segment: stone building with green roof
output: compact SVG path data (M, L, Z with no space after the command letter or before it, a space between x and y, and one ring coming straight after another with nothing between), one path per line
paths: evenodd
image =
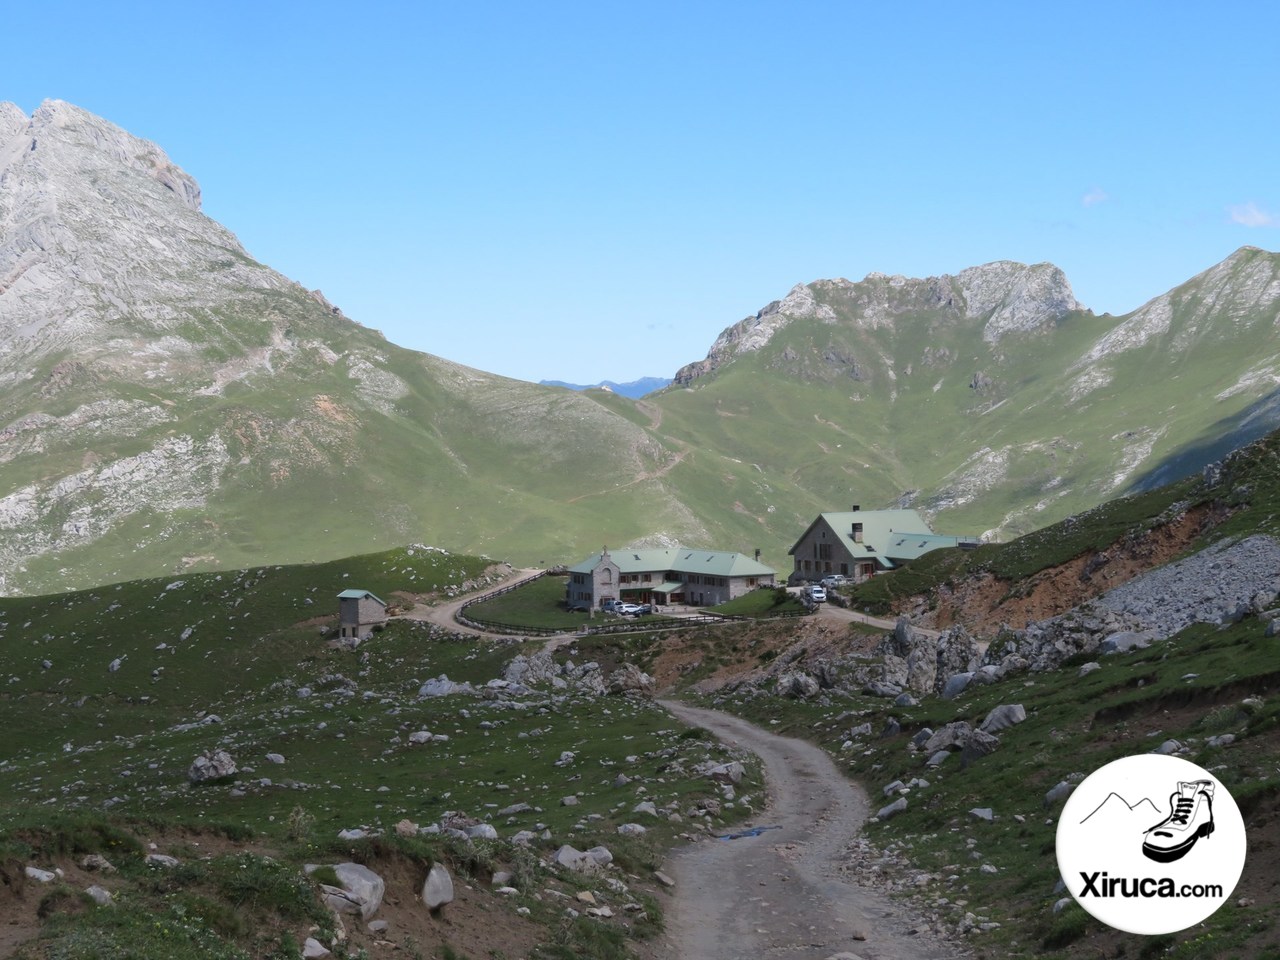
M866 510L855 507L851 511L821 513L788 552L793 558L792 580L818 580L830 574L845 575L851 582L861 582L880 573L890 571L938 548L977 545L977 538L934 534L915 509Z
M369 591L361 589L345 589L338 594L339 604L339 636L344 639L359 640L366 638L374 627L387 622L386 603Z
M566 599L569 604L595 608L610 600L639 603L709 605L722 603L762 586L774 586L776 571L745 554L680 547L625 549L612 553L606 548L570 568Z

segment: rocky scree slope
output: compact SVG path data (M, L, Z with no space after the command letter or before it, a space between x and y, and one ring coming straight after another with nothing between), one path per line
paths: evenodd
M254 562L318 559L420 539L493 552L576 550L576 536L565 531L563 476L602 489L658 469L676 454L626 419L585 397L501 378L393 346L325 300L252 259L230 232L200 212L200 186L158 147L67 103L49 100L28 117L12 104L0 104L0 464L0 593L65 588L144 574ZM654 525L693 539L703 528L669 491L655 483L624 492L612 508L616 517L643 512ZM576 506L577 530L591 529L590 541L616 534L604 503ZM523 523L494 522L516 513Z

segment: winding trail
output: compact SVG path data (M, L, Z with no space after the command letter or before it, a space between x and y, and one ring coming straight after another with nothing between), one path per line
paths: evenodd
M831 760L819 747L775 735L734 716L663 700L662 705L684 722L707 729L722 740L757 754L764 762L769 794L769 807L753 823L781 828L729 841L710 840L689 845L673 854L664 868L677 881L667 916L666 955L679 960L814 960L855 957L870 960L939 960L966 956L960 946L938 940L901 904L843 878L838 871L848 845L869 815L866 793L841 775Z
M489 584L484 587L456 597L450 598L436 605L429 606L424 604L392 618L429 622L453 632L477 636L504 635L468 626L457 621L456 616L463 606L471 601L513 581L530 577L539 572L538 568L515 568L497 584Z

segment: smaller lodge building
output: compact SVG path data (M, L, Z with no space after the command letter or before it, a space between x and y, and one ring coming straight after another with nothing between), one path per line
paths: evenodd
M973 547L979 542L976 538L934 534L915 509L863 510L855 505L851 511L821 513L788 552L794 559L793 580L818 580L830 574L842 574L854 583L862 582L878 574L893 570L935 549L960 546Z
M607 548L570 568L566 597L567 604L598 608L607 600L638 603L708 605L723 603L763 586L774 586L776 572L751 557L738 553L672 547L632 550L627 548L612 555Z

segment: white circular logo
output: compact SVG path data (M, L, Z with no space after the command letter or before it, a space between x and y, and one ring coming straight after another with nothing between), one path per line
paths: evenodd
M1065 803L1056 834L1056 854L1061 877L1075 900L1096 919L1123 931L1145 935L1172 933L1190 927L1214 913L1232 894L1243 868L1247 846L1242 816L1229 792L1213 775L1191 762L1171 756L1147 754L1123 758L1105 765L1081 782Z

